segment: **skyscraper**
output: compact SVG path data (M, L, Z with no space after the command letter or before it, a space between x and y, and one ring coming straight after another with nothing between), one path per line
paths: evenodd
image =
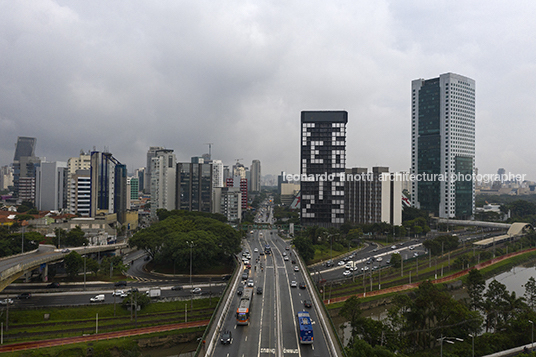
M253 192L260 192L261 188L261 165L260 160L253 160L251 166L250 173L251 171L251 180L250 191Z
M151 191L151 162L152 158L156 156L156 152L160 150L164 150L164 148L162 147L158 147L154 146L156 147L150 147L148 151L146 156L147 162L145 171L144 188L144 192L146 193L150 193Z
M177 174L176 203L177 209L182 210L205 212L211 213L212 207L212 164L206 163L177 163Z
M436 78L426 80L420 79L412 81L412 174L416 175L412 183L412 204L418 208L426 210L442 218L454 217L468 219L473 215L475 202L475 184L471 178L475 168L475 80L453 73L445 73Z
M176 159L175 155L171 149L162 149L160 150L156 150L150 164L151 170L150 190L151 194L151 207L150 209L151 217L155 218L157 217L156 213L158 209L172 210L176 208L176 180L177 174Z
M345 111L302 111L301 116L301 174L302 178L301 185L301 225L316 225L325 227L338 226L344 223L344 181L346 146L346 126L349 114ZM306 175L309 179L305 180Z
M22 199L22 200L34 202L35 198L35 183L36 167L40 165L40 160L35 154L36 138L28 137L18 137L13 162L13 176L14 196ZM23 179L21 184L21 178Z

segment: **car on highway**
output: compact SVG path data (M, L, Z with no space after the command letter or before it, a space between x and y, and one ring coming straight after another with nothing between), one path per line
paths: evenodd
M60 286L60 284L56 282L53 282L49 284L45 287L50 288L59 288Z
M289 261L289 257L288 256L284 256L284 260L287 261Z
M265 255L264 251L261 250L259 253L261 255Z
M299 287L301 289L306 289L306 285L305 282L300 282Z
M253 279L248 279L247 281L247 285L248 287L252 287L254 286L254 282Z
M32 294L28 292L24 292L20 294L19 294L17 298L20 299L30 299L32 295L30 295Z
M196 294L201 294L202 292L201 288L197 287L198 288L193 288L191 291L191 293Z
M258 248L254 248L254 253L258 253Z
M343 260L341 261L339 261L338 264L340 266L342 266L346 264L347 263Z
M296 272L299 272L299 267L296 265L294 268L295 273Z
M410 246L409 249L409 250L413 250L416 248L414 246Z
M127 286L127 282L125 281L118 281L116 282L115 282L114 286L116 287Z
M348 276L351 275L351 271L347 270L346 269L343 273L344 276Z
M419 255L419 253L418 252L414 252L414 257L418 257Z
M263 292L263 291L262 287L258 286L260 287L257 287L256 292L258 294L262 294Z
M134 287L133 287L126 292L128 293L139 292L138 288Z
M220 340L221 344L231 344L232 340L232 334L230 330L226 330L222 332Z
M174 286L170 289L172 290L179 291L179 290L183 290L183 286L177 285L178 286Z
M391 248L392 249L396 249L397 248L396 245L392 245Z
M243 285L239 285L237 289L237 293L238 295L242 295L244 290L244 286Z
M330 260L326 262L325 265L326 267L330 267L333 266L333 262Z
M384 259L381 257L377 257L376 260L378 262L380 262Z
M105 295L103 294L99 294L94 297L90 298L90 302L104 302L105 300Z
M250 270L245 270L243 274L242 275L242 280L247 280L249 276L249 275L248 271Z
M296 288L297 286L297 282L295 281L291 281L290 286L291 287Z
M62 249L61 252L64 253L68 253L71 251L69 249L65 248L66 249Z
M304 307L309 308L313 307L312 306L311 300L304 299L306 300L303 301Z
M112 296L124 297L128 297L126 296L129 295L122 290L119 290L112 292Z
M285 247L286 250L290 250L290 247L288 246Z
M7 299L0 300L0 305L4 306L11 305L15 302L11 299L9 298L5 298Z

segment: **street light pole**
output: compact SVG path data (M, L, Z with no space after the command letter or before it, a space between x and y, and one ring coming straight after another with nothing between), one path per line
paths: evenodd
M193 310L193 294L192 275L192 249L194 245L195 244L191 241L186 241L187 244L190 248L190 288L191 306L191 310Z
M83 290L86 291L86 246L84 242L84 283Z
M532 351L534 347L533 345L534 341L534 337L533 332L534 325L533 321L529 320L528 320L531 325L531 351Z
M476 337L472 334L469 334L469 335L472 339L472 357L474 357L474 337Z

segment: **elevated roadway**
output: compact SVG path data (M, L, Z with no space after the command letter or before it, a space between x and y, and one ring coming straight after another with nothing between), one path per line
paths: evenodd
M99 252L122 249L128 246L126 243L117 243L117 244L80 247L72 248L68 250L61 250L49 245L40 245L38 249L30 252L7 257L0 259L0 291L3 291L7 286L27 272L42 266L44 271L43 276L47 275L48 264L52 262L61 260L72 251L76 251L81 254L89 254Z

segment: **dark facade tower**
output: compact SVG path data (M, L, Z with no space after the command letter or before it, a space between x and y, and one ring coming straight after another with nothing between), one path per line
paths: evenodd
M309 226L314 225L325 227L339 226L344 223L344 181L346 146L346 126L349 114L345 111L302 111L301 117L301 224Z
M35 194L35 188L36 166L39 166L40 159L35 156L36 138L28 137L18 137L13 162L13 179L14 193L15 197L18 197L28 201L34 202L35 195L29 195L26 193L33 191ZM20 185L21 178L25 178L22 187L23 194L21 195L21 190Z
M212 207L212 164L198 163L177 163L177 172L176 203L177 209L182 210L205 212L211 213Z

